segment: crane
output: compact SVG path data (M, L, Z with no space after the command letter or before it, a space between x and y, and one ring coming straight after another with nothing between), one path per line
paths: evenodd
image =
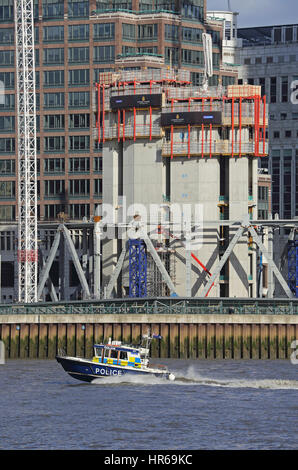
M38 251L37 246L37 186L36 163L36 105L35 82L35 61L33 7L33 0L14 0L16 55L17 113L17 127L18 189L18 245L17 249L18 267L18 301L26 303L37 302Z

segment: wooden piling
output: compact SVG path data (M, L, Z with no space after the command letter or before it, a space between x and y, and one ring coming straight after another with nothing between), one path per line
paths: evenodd
M29 354L29 324L22 324L20 331L20 350L19 357L23 359L28 358Z
M179 358L180 351L179 350L179 331L178 324L170 324L170 357L173 358Z
M180 324L179 345L180 354L179 357L183 359L185 359L189 358L189 329L187 324Z
M57 340L58 336L57 331L58 333L57 324L49 324L48 327L48 358L51 359L55 358L57 351Z
M198 344L198 353L197 355L198 359L206 359L207 357L207 325L205 324L199 324L198 326L197 324Z
M39 329L38 324L31 323L29 326L30 327L29 340L29 357L30 359L34 359L39 357Z
M246 323L229 322L195 323L193 317L189 323L185 320L180 322L178 317L175 321L162 322L163 317L159 316L151 323L137 321L137 316L132 323L129 317L125 324L109 317L109 322L96 323L88 322L75 322L73 316L70 323L65 322L61 323L55 321L56 317L53 323L32 323L32 319L18 323L0 323L0 339L4 341L6 358L53 359L61 347L67 354L88 357L93 356L93 344L105 342L110 338L129 344L139 344L142 335L147 334L149 326L152 334L162 335L162 340L154 340L151 344L151 354L153 358L214 359L289 359L293 351L292 345L293 341L298 339L298 323L282 323L278 323L274 317L272 322Z
M189 353L188 357L191 359L196 359L198 356L198 336L197 325L195 324L190 324L188 329L189 347Z

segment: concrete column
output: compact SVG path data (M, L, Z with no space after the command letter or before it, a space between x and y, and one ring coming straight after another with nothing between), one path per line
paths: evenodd
M240 158L234 158L230 157L229 162L229 208L230 220L243 220L248 212L248 206L249 178L248 180L249 171L248 158L244 156ZM245 234L236 245L229 259L229 297L247 297L249 293L248 272L249 274L247 235ZM230 240L236 230L230 229Z

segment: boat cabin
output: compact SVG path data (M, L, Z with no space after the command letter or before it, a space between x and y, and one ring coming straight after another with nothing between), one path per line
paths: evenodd
M114 342L111 344L94 344L94 353L93 362L96 362L104 364L123 366L127 366L141 368L141 359L139 350L129 347L123 345L119 342Z

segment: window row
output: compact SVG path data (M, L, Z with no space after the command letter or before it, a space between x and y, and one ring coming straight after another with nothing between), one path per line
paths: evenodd
M69 92L68 97L68 107L90 107L90 92ZM64 108L65 104L65 93L61 92L44 93L44 108Z
M90 157L74 157L68 159L68 169L69 173L90 173ZM47 158L43 160L43 166L45 174L59 174L57 173L65 174L65 158ZM12 159L0 159L0 175L5 176L14 176L16 173L16 161ZM102 173L102 157L93 157L92 159L93 173ZM37 159L37 173L40 174L40 161L41 160Z
M74 128L82 129L86 129L90 128L90 114L69 114L69 129L76 129ZM65 115L59 114L60 115L54 114L56 115L44 115L44 128L47 130L58 129L56 130L65 129Z
M68 195L71 197L90 197L90 180L80 179L74 180L68 180ZM66 195L65 180L44 180L44 197L60 197ZM98 196L102 196L102 179L93 179L93 195ZM0 197L1 195L1 185L0 187ZM14 183L12 182L6 182L9 183Z

